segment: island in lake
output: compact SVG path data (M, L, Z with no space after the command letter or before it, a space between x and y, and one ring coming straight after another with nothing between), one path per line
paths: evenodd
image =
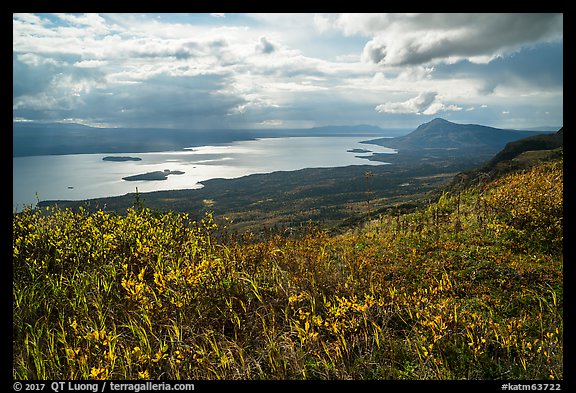
M168 169L163 170L165 171L155 171L131 176L123 177L122 180L133 181L149 181L166 180L168 175L180 175L186 173L182 171L172 171Z
M138 157L122 156L105 156L107 157L103 157L102 160L107 161L121 162L126 161L141 161L142 159Z
M347 152L356 153L370 153L373 151L365 149L354 148L354 149L347 150Z

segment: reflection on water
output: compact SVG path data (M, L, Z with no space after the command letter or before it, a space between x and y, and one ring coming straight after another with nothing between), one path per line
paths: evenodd
M178 151L147 153L122 153L113 155L139 157L142 161L103 161L102 158L111 154L90 154L23 157L13 158L13 208L21 210L23 206L36 204L36 192L40 200L79 200L109 196L122 195L135 191L144 192L178 189L196 189L202 187L201 181L216 178L235 178L251 174L296 170L306 168L358 165L380 165L384 163L365 160L373 153L395 153L395 150L375 145L359 144L363 137L291 137L287 138L270 138L236 142L228 145L195 147ZM166 180L156 181L124 181L123 177L164 170L185 172L177 176L168 176ZM356 152L367 147L372 152L360 153Z

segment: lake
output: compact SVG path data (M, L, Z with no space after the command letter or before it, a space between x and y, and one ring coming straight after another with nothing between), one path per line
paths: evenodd
M197 147L176 151L142 153L57 155L21 157L13 157L13 209L20 212L24 206L35 205L38 200L78 200L121 195L133 192L148 192L164 190L203 188L202 181L217 178L235 178L258 173L270 173L276 171L290 171L308 168L333 167L356 165L382 165L386 163L366 160L373 153L384 153L395 154L395 150L380 146L359 143L367 137L333 137L300 137L268 138L246 141L239 141L224 145ZM150 180L126 181L123 177L165 170L173 172L164 180ZM120 156L139 157L141 161L106 161L102 159L108 156Z

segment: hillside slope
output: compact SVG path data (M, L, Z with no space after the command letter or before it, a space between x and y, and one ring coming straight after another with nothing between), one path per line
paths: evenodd
M266 237L229 233L225 223L215 223L210 215L195 221L185 214L152 212L148 209L131 209L124 215L101 211L93 212L44 208L13 215L13 379L365 379L536 380L563 379L563 170L561 158L486 184L442 195L440 199L412 213L386 215L335 237L311 226L308 232L294 236L273 233Z
M512 172L516 171L529 169L541 162L560 159L563 157L563 127L555 133L531 136L508 143L502 150L480 167L459 174L454 178L451 187L457 184L465 187L475 182L484 182L498 178Z
M516 141L510 142L506 145L502 151L498 153L495 157L486 164L485 168L492 168L504 161L512 160L524 153L530 151L540 151L553 150L563 146L563 127L555 133L551 134L539 135L530 136Z

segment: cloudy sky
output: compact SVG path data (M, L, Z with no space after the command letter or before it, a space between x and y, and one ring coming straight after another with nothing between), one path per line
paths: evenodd
M415 127L436 117L462 123L475 123L507 128L563 125L563 14L130 14L13 14L13 117L15 121L69 122L108 127L231 128L303 128L319 126L369 124L384 127Z

